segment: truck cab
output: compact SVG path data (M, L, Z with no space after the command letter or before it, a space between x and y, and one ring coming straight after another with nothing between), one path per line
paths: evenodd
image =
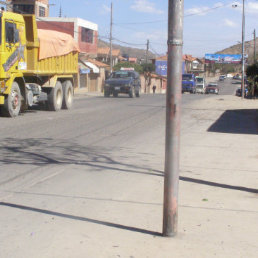
M196 91L196 79L194 74L183 74L182 77L182 93L187 92L194 93L195 95Z

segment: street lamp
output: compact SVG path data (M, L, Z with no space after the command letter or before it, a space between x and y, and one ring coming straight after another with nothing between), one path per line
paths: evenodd
M245 0L243 0L242 9L242 74L241 91L242 99L244 99L245 89L245 80L244 76L245 70L245 59L244 61L245 53ZM235 8L239 6L237 4L233 4L232 7Z

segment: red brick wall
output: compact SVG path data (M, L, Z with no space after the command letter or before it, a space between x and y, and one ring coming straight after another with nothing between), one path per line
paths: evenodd
M93 54L97 54L97 47L98 39L98 35L97 31L94 31L93 39L93 43L91 44L92 43L82 42L81 39L81 27L78 28L79 32L78 39L79 47L81 51L81 52L86 53Z
M50 21L52 22L42 21L37 21L38 28L41 29L55 30L61 32L63 32L69 34L73 37L74 37L74 23L70 22L56 22ZM81 40L81 27L79 27L78 32L78 39L74 39L77 40L78 40L78 44L81 52L84 53L95 55L97 55L98 36L98 32L96 31L94 31L93 41L92 45L91 43L83 42Z
M49 15L49 7L48 9L49 0L7 0L8 3L15 4L33 4L35 7L35 14L38 18L39 14L39 5L37 4L41 3L46 5L45 14L46 17L50 16ZM11 7L8 7L8 11L9 9Z
M49 0L39 0L37 1L47 5L49 4Z
M37 25L39 29L53 30L69 34L73 37L74 37L74 23L70 22L55 22L37 21Z

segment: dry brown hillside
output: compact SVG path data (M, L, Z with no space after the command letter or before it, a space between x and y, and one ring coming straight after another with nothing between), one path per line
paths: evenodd
M123 46L117 44L113 44L113 48L116 49L120 49L121 56L122 55L126 54L130 57L136 57L139 59L137 60L144 59L145 61L146 55L146 50L144 49L135 48ZM109 47L109 43L101 40L99 40L98 43L98 47ZM155 58L155 56L150 50L149 52L149 59L154 58Z
M241 54L242 52L242 45L243 44L239 43L223 50L216 52L219 54ZM249 54L248 55L248 60L253 60L254 50L254 40L250 40L252 41L246 41L245 44L245 53ZM257 59L258 45L258 38L256 38L256 57Z

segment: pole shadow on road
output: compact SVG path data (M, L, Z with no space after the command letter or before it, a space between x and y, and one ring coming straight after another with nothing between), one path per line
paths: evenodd
M118 171L129 173L137 173L146 175L163 177L164 171L154 170L149 167L131 164L127 164L126 162L119 161L112 157L112 150L103 149L103 147L86 147L66 140L40 139L29 139L7 138L2 141L0 149L0 163L7 165L14 164L22 166L26 166L30 164L42 167L54 164L57 165L76 165L90 167L90 172L103 171L103 172ZM128 226L105 221L98 220L90 218L77 216L48 210L16 204L4 202L0 202L0 206L2 206L40 213L52 215L69 219L93 223L105 226L156 236L161 236L161 233L135 227ZM252 189L239 186L235 186L207 181L186 177L180 177L180 180L200 184L229 189L237 190L254 193L258 193L258 189ZM15 181L19 176L23 177L24 173L14 177ZM6 183L1 181L0 185Z
M208 132L228 133L235 134L258 134L258 109L240 109L238 110L226 110L220 117L208 130Z
M10 207L13 208L30 211L43 214L51 215L55 216L74 220L87 222L105 226L112 227L125 230L141 233L150 235L155 236L159 236L163 235L161 233L147 230L134 227L127 226L110 222L102 221L94 219L83 217L61 213L44 209L41 209L27 206L10 203L0 202L0 206Z

